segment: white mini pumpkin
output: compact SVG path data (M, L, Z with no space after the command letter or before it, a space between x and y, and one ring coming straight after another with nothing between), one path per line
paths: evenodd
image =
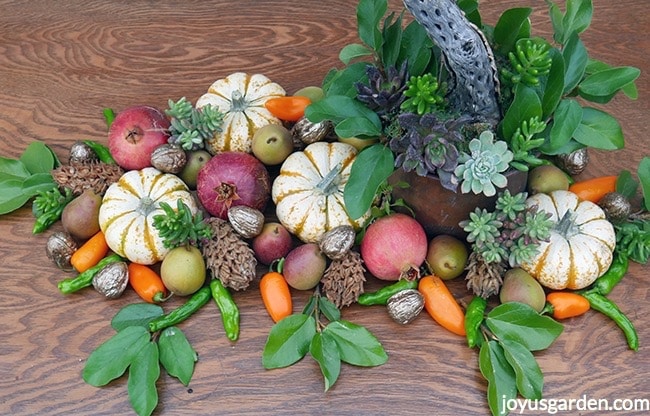
M258 129L269 124L281 124L280 120L274 116L266 109L265 104L268 99L287 95L285 90L278 84L261 74L250 74L238 72L216 81L209 87L208 91L197 100L196 107L200 108L209 104L218 108L224 115L222 128L220 132L216 132L212 138L206 140L206 149L212 154L224 151L232 151L251 152L252 140L253 136Z
M163 173L151 167L126 172L119 180L108 188L103 198L99 213L99 221L101 229L111 250L135 263L150 265L162 260L169 249L165 248L158 231L153 225L153 219L156 215L165 213L160 206L161 202L166 202L175 210L179 198L191 209L192 213L196 213L198 209L195 201L184 182L175 175Z
M338 142L317 142L309 145L302 151L292 153L282 164L279 175L274 181L272 187L272 198L276 206L276 215L282 225L304 242L317 242L326 231L341 225L350 225L358 230L370 216L370 210L358 219L350 219L345 206L343 192L349 178L351 166L357 154L356 149L350 145Z
M537 206L539 210L549 213L554 224L549 241L540 244L536 258L520 266L533 276L543 285L554 290L569 289L575 290L587 287L606 271L611 264L616 243L614 228L606 218L604 211L597 205L589 201L580 200L577 195L569 191L560 190L545 194L535 194L526 200L526 206Z

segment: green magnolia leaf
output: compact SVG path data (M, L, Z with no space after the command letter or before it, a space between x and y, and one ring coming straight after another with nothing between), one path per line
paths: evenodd
M382 47L382 36L378 27L381 20L387 10L387 0L360 0L357 9L358 35L361 40L370 47L377 51Z
M554 119L551 126L549 139L541 149L546 154L552 155L561 153L563 148L572 138L575 131L581 123L583 114L582 106L576 101L572 99L564 99L558 105L554 115Z
M184 334L179 328L173 326L165 329L161 332L158 342L158 346L160 355L160 362L163 366L169 375L178 378L181 383L187 387L192 377L195 365L198 360L198 355L192 347Z
M567 94L575 88L582 79L585 73L586 67L589 60L587 50L583 43L577 34L574 33L568 40L562 51L565 65L564 84L564 93Z
M23 193L23 178L2 178L0 181L0 215L9 213L23 206L30 198L30 196Z
M638 89L635 83L633 82L631 83L626 85L621 88L621 92L622 92L630 99L634 100L638 99Z
M341 49L339 54L339 58L344 64L348 65L352 60L363 57L370 56L373 54L373 51L364 45L358 44L350 44Z
M539 96L533 89L519 83L515 91L515 96L513 101L506 112L503 119L500 124L500 128L502 132L503 137L511 138L516 131L522 124L525 120L527 122L534 117L542 118L542 105Z
M543 90L540 95L542 107L542 118L544 119L550 117L556 109L558 104L562 98L565 82L565 64L564 59L560 51L555 48L551 48L549 51L552 61L551 67L548 75L542 84L543 86Z
M566 0L566 11L563 17L563 21L562 22L565 33L565 38L562 44L566 43L566 40L570 37L572 33L581 33L587 29L591 23L593 12L592 0Z
M30 173L24 163L19 160L2 157L0 157L0 179L23 179L29 177Z
M640 69L633 67L616 67L596 72L586 77L578 86L578 90L581 96L592 97L592 96L601 97L607 97L608 101L620 90L627 85L634 82L640 76Z
M491 310L488 314L486 320L486 324L495 336L500 340L509 339L520 343L531 351L542 350L548 348L561 333L563 330L563 325L549 317L538 314L531 306L517 302L509 302L500 305Z
M145 327L137 326L131 326L120 331L103 343L90 354L85 364L82 375L85 382L96 387L102 386L123 375L129 365L133 362L135 358L140 352L150 341L150 334Z
M488 404L493 416L508 414L508 409L504 406L508 401L517 397L516 377L513 369L507 361L502 347L497 341L491 340L492 341L482 343L479 354L479 367L482 374L488 382L487 395Z
M38 173L34 174L27 178L23 180L22 186L23 194L31 197L36 195L40 192L45 192L53 189L56 185L50 173Z
M431 49L433 45L431 40L422 26L416 21L412 21L404 30L402 36L402 42L397 66L400 67L403 61L407 61L408 73L412 76L422 75L425 71L429 64L433 55Z
M515 341L508 339L504 339L500 341L506 359L514 371L516 376L516 384L519 392L525 399L539 399L542 397L543 385L543 374L533 354L523 345Z
M382 56L382 62L385 68L396 66L399 56L401 48L403 31L402 30L402 14L393 22L392 21L393 13L385 21L383 31L382 29L383 44L381 58Z
M313 316L309 316L301 314L293 314L273 325L263 350L262 363L265 369L279 368L289 366L302 359L308 351L312 339L316 333L316 322Z
M549 15L553 29L553 38L557 43L564 44L565 36L565 29L563 25L563 14L558 5L554 3L549 0L546 1L549 6Z
M498 51L503 54L507 54L513 50L518 39L530 37L531 27L529 16L532 12L532 8L523 8L514 8L508 9L503 12L494 28L493 36Z
M639 186L639 182L634 179L630 171L626 170L622 170L619 174L616 183L616 192L617 192L629 199L633 199L636 194Z
M326 298L321 296L318 299L318 306L321 313L330 321L335 321L340 319L341 315L340 310L336 306L336 305Z
M641 183L642 192L644 201L644 205L646 210L650 211L650 157L644 157L639 164L637 173Z
M366 148L357 155L351 167L350 174L348 181L344 189L344 200L347 211L351 218L356 219L364 215L371 206L374 200L376 194L381 185L392 173L394 169L394 156L391 150L387 147L381 144L375 144Z
M156 382L160 376L159 353L157 344L154 342L148 342L140 351L129 367L129 375L127 385L129 398L132 406L138 415L150 415L156 407L158 403L158 395L156 386Z
M338 347L341 360L349 364L368 367L380 365L386 362L388 357L384 349L375 336L362 326L343 320L330 322L323 330L322 333L335 340Z
M464 12L468 20L472 23L478 27L482 27L481 18L478 5L478 0L458 0L457 3L458 7Z
M325 381L325 391L328 391L335 383L340 373L341 361L337 344L334 338L332 338L327 332L322 332L316 334L313 338L310 345L310 355L318 362Z
M20 160L31 174L45 173L49 174L52 169L56 166L57 161L51 149L45 144L39 141L32 141L27 147L20 157Z
M333 70L326 77L323 82L323 89L327 97L328 96L345 96L351 98L355 98L357 95L357 90L354 83L361 82L367 82L367 77L366 70L368 63L361 61L349 65L345 68L341 70ZM309 111L306 110L305 116L312 121L315 121L308 117Z
M372 118L360 117L350 117L343 120L335 126L335 131L338 137L376 137L381 135L381 122L373 116Z
M609 114L599 109L588 107L584 107L582 120L574 132L574 139L580 143L590 147L606 150L615 150L624 148L624 138L621 126L617 120Z
M120 331L130 326L141 326L148 329L148 323L153 319L163 315L164 313L163 308L156 304L142 303L137 303L135 304L129 304L118 311L111 321L111 327L117 331Z
M321 100L311 104L305 109L305 115L311 122L320 122L326 120L331 120L335 125L347 119L351 118L366 119L371 121L381 132L381 122L377 114L355 99L341 95L329 95Z

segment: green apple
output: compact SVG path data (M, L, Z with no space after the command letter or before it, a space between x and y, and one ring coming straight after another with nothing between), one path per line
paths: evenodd
M196 150L188 152L186 165L180 173L179 176L186 184L192 190L196 189L198 172L211 158L211 154L204 150Z

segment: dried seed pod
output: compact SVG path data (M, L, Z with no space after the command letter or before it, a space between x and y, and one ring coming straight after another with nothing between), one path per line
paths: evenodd
M92 148L82 141L75 141L70 148L69 163L91 163L97 161L98 157Z
M353 227L349 225L342 225L333 228L325 233L320 239L319 246L321 252L331 259L334 260L344 257L353 245L355 241L356 234Z
M424 306L424 300L420 292L414 289L405 289L391 296L387 301L387 310L390 317L396 322L402 324L407 324L414 320L422 310Z
M46 246L46 256L59 268L66 271L72 271L73 268L70 262L72 254L77 250L78 246L73 237L68 232L54 232L48 239Z
M264 215L260 210L246 206L240 205L238 206L233 206L229 209L227 214L229 222L235 231L243 237L246 238L252 238L260 234L264 225L265 220Z
M187 162L187 157L185 151L181 148L173 144L163 144L154 149L151 155L151 165L162 172L171 173L177 173L181 172Z
M598 205L602 208L610 222L615 223L626 220L629 216L631 212L631 205L628 199L618 192L609 192L602 197L598 203Z
M100 270L93 278L92 285L98 292L111 299L119 297L124 291L128 283L128 266L126 262L117 262L109 264Z
M567 154L561 154L556 157L557 163L560 168L571 175L577 175L584 171L588 164L589 160L589 156L587 148L582 148Z
M333 126L330 120L325 120L321 122L315 123L304 117L295 123L291 130L292 137L294 142L294 145L300 148L312 143L323 140L326 137L332 132Z

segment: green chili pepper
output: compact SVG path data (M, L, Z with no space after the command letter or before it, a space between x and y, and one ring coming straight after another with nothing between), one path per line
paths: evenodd
M638 351L639 341L637 332L633 324L629 319L618 307L615 303L606 297L599 293L592 292L581 294L589 301L591 308L604 314L615 322L623 332L626 338L629 348L635 351Z
M153 333L182 322L188 318L208 302L211 296L211 291L208 286L204 286L196 292L182 305L165 315L160 316L149 322L149 331Z
M365 306L380 305L386 305L389 298L393 295L403 290L410 289L417 289L418 285L418 280L411 280L401 279L394 283L386 286L374 292L363 293L359 296L358 303Z
M230 291L225 287L219 279L213 279L210 283L211 294L220 311L223 325L227 337L232 341L236 341L238 338L240 330L239 321L240 323L240 315L238 307L231 295Z
M93 150L97 156L100 161L109 164L114 164L116 163L110 152L109 148L102 144L95 141L89 140L82 141Z
M482 342L481 329L480 331L481 325L484 319L484 314L487 307L487 300L480 296L475 296L468 305L465 312L465 322L464 320L467 341L470 348L474 348L476 346L480 346Z
M70 188L65 188L63 193L59 191L57 186L53 184L53 188L44 192L40 192L35 198L32 204L32 212L36 219L33 229L33 234L41 233L49 228L53 224L60 219L64 208L74 197Z
M619 253L614 258L608 270L594 282L592 287L587 291L592 292L596 292L602 295L606 295L610 293L614 287L618 284L627 272L629 265L628 257Z
M125 260L122 257L116 254L110 254L102 259L94 266L72 278L65 279L58 282L58 288L62 294L70 294L87 287L91 286L94 276L107 265Z

